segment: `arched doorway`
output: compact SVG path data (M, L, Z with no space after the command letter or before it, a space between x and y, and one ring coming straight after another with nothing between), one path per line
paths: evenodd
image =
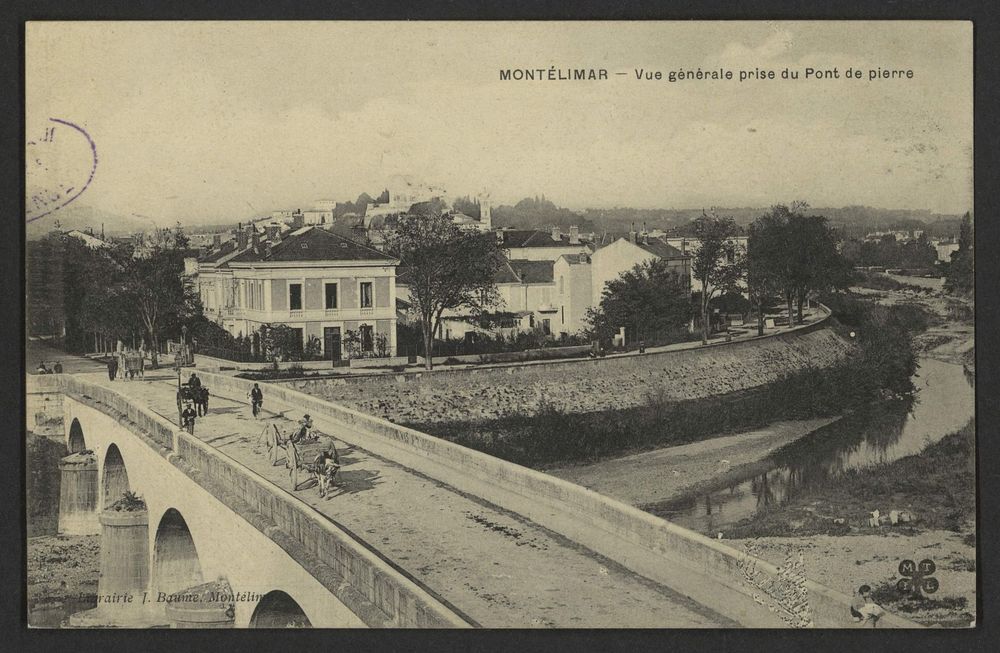
M118 448L115 444L111 444L106 453L103 468L103 508L107 509L119 499L125 492L130 490L128 474L122 457Z
M87 448L82 428L78 419L74 418L70 427L69 436L67 444L69 454L80 452Z
M312 627L309 620L300 606L291 596L281 590L273 590L262 597L254 611L249 624L250 628L286 628L290 627L305 628Z
M170 508L163 514L156 532L154 547L153 589L155 593L162 592L168 595L201 584L203 580L202 570L195 545L189 529L181 513L174 508Z

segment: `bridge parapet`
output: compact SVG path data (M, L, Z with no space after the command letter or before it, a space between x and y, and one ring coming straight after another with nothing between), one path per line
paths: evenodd
M28 376L28 392L60 393L112 417L150 448L237 514L274 542L370 627L468 627L472 624L311 507L199 439L181 430L151 409L133 404L130 399L100 385L69 375Z

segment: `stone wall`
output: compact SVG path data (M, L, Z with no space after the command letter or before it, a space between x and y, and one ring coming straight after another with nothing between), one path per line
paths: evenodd
M821 325L816 330L796 330L771 337L682 350L590 360L582 360L408 374L332 379L300 379L281 383L318 397L398 423L429 423L455 420L494 419L508 414L533 413L546 404L561 411L577 413L637 407L646 403L651 395L671 399L694 399L757 387L778 380L789 373L810 367L823 368L835 364L850 352L851 345L829 328Z

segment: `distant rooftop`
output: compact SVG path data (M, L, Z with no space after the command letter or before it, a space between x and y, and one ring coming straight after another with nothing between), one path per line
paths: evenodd
M273 245L269 254L263 243L256 248L250 247L232 259L230 263L267 262L360 261L391 261L396 260L379 251L338 234L317 227L305 227L292 233L286 238Z

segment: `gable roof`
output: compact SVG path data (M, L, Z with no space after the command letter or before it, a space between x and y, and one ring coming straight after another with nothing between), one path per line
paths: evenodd
M504 283L552 283L554 279L553 269L554 261L539 261L519 259L507 260L506 265L500 269L503 273Z
M576 244L569 243L568 239L553 239L550 232L535 230L504 230L498 232L502 237L502 245L507 248L553 247L569 247L578 248L584 245L582 243Z
M681 251L658 238L649 238L644 241L637 238L635 245L663 259L669 259L690 258L690 256L681 252Z
M235 252L237 244L235 238L222 243L219 249L213 250L206 253L198 259L199 263L214 263L218 262L228 255Z
M263 244L256 248L250 247L231 259L231 263L274 262L354 261L392 261L396 260L379 251L338 234L322 229L311 227L298 230L273 246L269 255Z

